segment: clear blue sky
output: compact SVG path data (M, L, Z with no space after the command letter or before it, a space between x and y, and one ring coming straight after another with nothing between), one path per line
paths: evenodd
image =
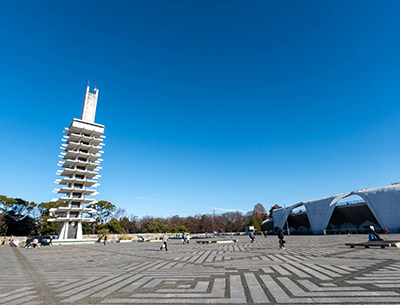
M169 216L178 214L182 216L231 210L249 211L260 201L267 209L276 203L283 206L363 188L383 186L400 180L400 55L400 1L202 1L2 1L0 5L0 112L0 194L37 202L48 201L58 195L52 193L57 170L63 129L75 118L80 118L83 97L88 81L99 88L96 122L105 125L106 134L98 200L107 200L135 215Z

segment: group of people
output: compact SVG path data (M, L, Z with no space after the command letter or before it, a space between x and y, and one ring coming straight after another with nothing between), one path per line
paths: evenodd
M168 252L167 243L169 240L167 233L166 231L162 237L162 240L163 244L161 245L160 250L166 249L164 250ZM187 234L183 233L182 238L183 244L189 243L190 242L190 238L189 234L185 235ZM104 237L103 246L106 247L107 245L107 240L108 238L106 234Z
M188 245L190 242L190 238L189 234L187 234L183 233L182 236L182 242L184 246L187 242Z
M27 248L40 249L41 244L40 243L38 238L37 237L33 238L30 235L26 240L24 248Z
M19 245L19 239L13 236L9 239L9 243L11 247L18 247ZM4 237L1 241L1 247L4 247L6 245L7 241L8 240Z
M40 249L41 245L41 234L37 237L32 237L29 235L26 239L24 248L27 248ZM17 237L12 236L12 237L8 239L5 237L0 241L1 247L4 247L7 243L8 242L11 247L19 247L20 241ZM52 245L52 240L53 240L52 236L49 236L49 245Z
M284 244L287 242L284 239L284 231L278 227L275 227L275 230L277 233L279 241L279 249L285 250ZM252 231L249 233L249 237L252 244L255 240L255 236L254 231ZM264 232L261 232L261 236L267 237L267 232L263 233Z
M169 241L169 237L168 236L166 231L162 237L162 244L160 248L160 250L161 252L164 248L166 252L167 250L168 252L167 243ZM191 243L190 242L190 238L189 234L182 233L182 241L183 245Z

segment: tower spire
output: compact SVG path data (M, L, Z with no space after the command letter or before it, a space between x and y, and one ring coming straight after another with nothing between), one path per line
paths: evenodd
M95 87L92 94L89 90L90 88L88 84L85 94L82 111L81 118L81 120L92 123L94 123L95 116L96 112L97 103L98 93L99 90Z

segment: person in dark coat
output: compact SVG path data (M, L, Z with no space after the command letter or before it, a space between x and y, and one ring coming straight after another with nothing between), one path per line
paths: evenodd
M30 247L31 239L31 235L29 235L29 236L26 240L25 247L23 248L29 248Z
M276 227L275 230L277 231L279 242L279 249L283 250L285 249L284 244L285 244L284 237L284 231L278 227Z

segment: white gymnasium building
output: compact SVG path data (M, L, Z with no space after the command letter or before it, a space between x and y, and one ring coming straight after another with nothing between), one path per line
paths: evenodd
M374 188L358 190L346 193L334 195L329 197L308 201L303 201L281 209L273 210L273 218L262 222L262 229L266 231L273 231L275 227L289 229L290 233L297 234L323 234L327 232L346 232L347 229L354 232L367 232L370 225L376 226L378 232L385 228L394 233L400 232L400 184L392 184L392 185ZM359 200L346 202L342 200L350 196L354 197L358 197Z

